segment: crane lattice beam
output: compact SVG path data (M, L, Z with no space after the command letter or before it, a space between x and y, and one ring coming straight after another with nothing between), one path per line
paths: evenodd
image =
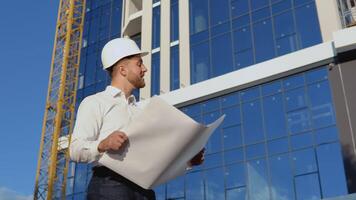
M45 112L42 128L42 132L38 162L34 194L34 199L65 199L65 194L69 157L68 147L73 126L75 111L76 90L77 88L81 45L85 11L85 0L60 0L56 29L55 40L53 50L51 67ZM63 142L61 138L67 138L68 142Z

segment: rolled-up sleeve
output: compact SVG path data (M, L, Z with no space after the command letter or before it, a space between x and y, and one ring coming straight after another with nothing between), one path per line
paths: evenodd
M69 150L71 160L78 162L91 162L96 161L100 158L101 154L97 149L100 141L98 141L102 119L100 110L100 106L98 102L95 98L91 97L86 97L81 103L78 109L75 125L73 131L71 138L71 142Z

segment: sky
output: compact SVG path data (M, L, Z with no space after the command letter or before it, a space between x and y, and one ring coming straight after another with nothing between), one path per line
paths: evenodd
M0 138L0 200L10 199L17 200L24 200L31 199L33 194L39 150L40 139L47 92L52 51L55 33L55 27L59 0L42 0L40 1L2 1L0 8Z

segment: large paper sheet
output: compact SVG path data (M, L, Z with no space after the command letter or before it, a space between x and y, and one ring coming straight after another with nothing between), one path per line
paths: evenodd
M99 163L107 167L135 183L146 189L151 188L175 178L185 173L189 161L193 157L204 147L210 136L218 126L222 123L224 116L207 126L198 123L185 114L158 97L153 97L140 114L123 130L128 136L128 142L121 151L114 153L106 153L99 159Z

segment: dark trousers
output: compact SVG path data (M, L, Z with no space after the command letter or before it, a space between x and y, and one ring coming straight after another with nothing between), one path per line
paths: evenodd
M87 196L87 200L155 200L155 194L153 190L147 190L130 181L109 169L103 166L98 167L93 167L93 175L90 181L88 188Z

